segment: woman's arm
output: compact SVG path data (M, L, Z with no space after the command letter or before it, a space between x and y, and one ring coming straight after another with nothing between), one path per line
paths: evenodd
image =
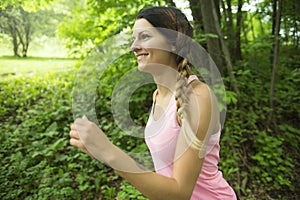
M199 158L199 150L189 147L189 144L186 142L183 130L180 132L176 149L176 158L174 161L172 177L170 178L166 177L154 172L146 171L141 169L132 158L111 143L103 133L94 123L90 122L86 119L77 119L71 127L71 145L76 146L93 157L105 163L115 169L121 176L127 180L143 194L150 199L181 199L179 200L190 199L194 186L201 171L203 160ZM209 92L207 88L204 84L197 84L193 86L193 91L198 91L191 94L191 100L188 106L188 110L189 118L187 118L198 139L204 140L210 123L211 115L211 101Z

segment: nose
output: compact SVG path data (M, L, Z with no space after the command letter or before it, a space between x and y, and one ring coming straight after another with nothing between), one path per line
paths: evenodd
M131 46L131 48L130 46L131 51L137 52L135 51L141 50L141 48L139 44L137 44L137 41L134 41Z

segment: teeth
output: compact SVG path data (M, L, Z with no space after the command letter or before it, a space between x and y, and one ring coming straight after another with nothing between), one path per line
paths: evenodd
M147 54L144 54L136 56L139 58L143 58L143 57L147 56Z

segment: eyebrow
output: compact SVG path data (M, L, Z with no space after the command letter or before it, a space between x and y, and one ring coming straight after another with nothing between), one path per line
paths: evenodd
M140 36L142 34L146 32L151 33L151 32L147 30L143 30L139 32L138 31L138 36ZM132 37L134 37L134 35L132 33Z

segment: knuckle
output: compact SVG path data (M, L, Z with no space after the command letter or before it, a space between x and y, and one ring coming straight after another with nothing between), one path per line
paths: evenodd
M71 127L71 129L75 130L76 128L74 124L72 124Z
M70 145L75 146L75 141L72 137L70 140Z
M75 135L74 131L75 132L76 131L71 130L70 132L70 136L72 139Z

